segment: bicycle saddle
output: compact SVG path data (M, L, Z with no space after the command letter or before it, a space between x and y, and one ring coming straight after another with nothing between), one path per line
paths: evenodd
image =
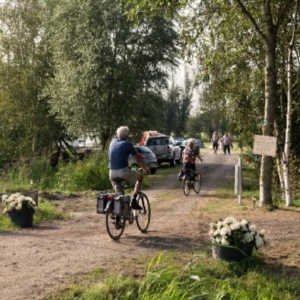
M123 178L115 177L117 178L113 178L112 180L118 182L122 182L126 180Z

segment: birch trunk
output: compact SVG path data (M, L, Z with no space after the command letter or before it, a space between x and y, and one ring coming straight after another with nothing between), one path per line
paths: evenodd
M264 118L265 124L263 130L263 135L269 136L273 136L274 126L275 113L276 91L276 68L275 57L276 37L276 33L273 32L273 27L270 19L268 23L268 36L265 41L266 47L266 57L265 80L265 103ZM260 174L260 197L259 204L260 206L269 205L273 205L272 196L272 181L273 159L271 156L267 156L263 155L262 158Z
M286 124L285 139L284 150L282 158L282 165L284 182L284 186L286 206L291 206L293 203L292 199L292 195L290 179L290 171L289 167L290 153L291 135L292 117L291 106L292 108L292 91L291 93L292 85L292 52L293 49L294 35L289 46L288 52L287 79L287 105Z

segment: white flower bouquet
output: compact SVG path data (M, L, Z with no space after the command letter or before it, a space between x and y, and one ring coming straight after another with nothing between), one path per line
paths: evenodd
M256 226L250 222L243 220L239 221L232 217L229 217L224 220L221 220L210 224L210 228L209 235L214 243L219 244L232 246L237 247L241 244L253 244L256 249L258 249L264 246L268 246L270 243L270 239L268 235L266 230L262 230L258 233Z
M19 194L21 193L13 193L15 194L7 195L3 195L2 198L2 202L5 206L3 213L4 214L10 211L18 211L31 210L34 212L38 211L37 210L37 206L34 200L30 197L24 197L26 196Z

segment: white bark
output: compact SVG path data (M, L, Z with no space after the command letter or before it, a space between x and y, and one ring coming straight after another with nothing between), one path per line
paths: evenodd
M285 139L284 150L282 160L282 165L284 182L284 186L286 206L290 206L293 204L291 187L290 178L290 170L289 168L291 136L292 116L291 108L292 106L292 91L291 93L292 87L292 55L295 35L294 33L289 46L288 53L287 79L287 105L286 124Z
M285 138L284 151L282 155L282 160L281 158L282 165L284 184L284 190L286 206L290 206L293 204L291 184L290 175L290 170L289 166L290 160L291 133L292 123L292 76L293 60L292 55L293 57L293 49L297 31L298 23L297 13L298 9L298 0L296 0L295 5L295 14L294 25L291 40L289 44L288 50L287 67L287 102L286 123Z

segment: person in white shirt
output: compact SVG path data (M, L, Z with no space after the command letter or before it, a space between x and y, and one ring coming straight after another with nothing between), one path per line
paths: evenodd
M230 153L230 149L232 145L232 140L231 136L227 133L225 133L223 137L223 150L225 155L227 151L228 153L229 155Z
M219 144L219 137L216 131L215 131L212 136L211 141L214 153L215 154L217 154L217 152Z

